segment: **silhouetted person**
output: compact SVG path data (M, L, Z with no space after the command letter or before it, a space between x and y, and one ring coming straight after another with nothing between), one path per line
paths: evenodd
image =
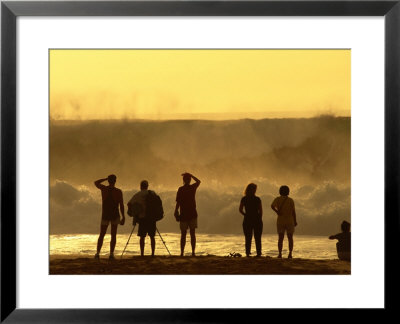
M257 185L251 182L245 189L244 197L240 200L239 212L244 216L243 225L243 230L245 237L245 243L246 255L250 257L251 251L251 245L253 234L254 233L255 244L256 244L257 257L261 257L261 239L263 227L262 216L263 213L261 199L255 195L257 189Z
M109 258L114 260L114 251L116 243L116 237L118 224L124 225L125 219L123 199L122 191L115 187L116 179L116 175L110 175L106 178L97 180L94 183L97 188L101 190L102 200L102 216L100 232L97 245L97 252L94 258L98 259L102 246L104 237L107 231L108 226L111 222L111 231L110 254ZM105 181L108 180L109 185L107 187L101 183ZM118 207L119 207L122 215L122 219L120 219L120 215Z
M280 196L274 199L270 207L276 212L278 216L277 220L278 244L278 249L279 253L278 258L282 258L282 249L285 231L286 231L289 243L289 253L288 258L292 258L293 244L293 236L295 228L297 225L295 207L294 200L288 197L290 191L288 186L281 186L279 190Z
M150 236L152 254L150 255L154 256L155 250L155 240L156 224L156 220L146 216L146 199L149 194L148 185L149 187L148 181L144 180L140 184L140 191L135 194L127 204L130 205L138 204L140 208L135 208L138 212L134 218L134 222L138 221L139 225L138 234L137 234L140 238L140 244L141 256L144 256L145 240L146 235Z
M335 235L328 236L330 237L328 238L332 240L337 238L338 242L336 244L338 256L339 259L342 260L350 261L351 259L351 238L350 225L351 224L346 221L342 221L341 228L342 232Z
M187 228L191 229L190 230L192 252L192 256L195 256L196 239L195 232L196 227L197 228L198 224L197 220L198 216L196 208L195 194L197 189L200 184L200 180L196 178L196 177L189 173L183 173L183 181L184 185L180 187L177 192L176 201L176 206L174 214L176 220L180 222L181 238L181 256L183 256L186 243ZM195 182L194 184L190 184L192 177Z

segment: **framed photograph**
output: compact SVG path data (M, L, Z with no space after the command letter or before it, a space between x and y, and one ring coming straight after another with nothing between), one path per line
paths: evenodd
M272 309L393 309L394 300L390 297L398 281L392 269L399 226L398 211L400 6L399 1L89 1L3 1L1 6L2 46L1 160L1 320L7 322L184 322L232 322L238 316L259 316Z

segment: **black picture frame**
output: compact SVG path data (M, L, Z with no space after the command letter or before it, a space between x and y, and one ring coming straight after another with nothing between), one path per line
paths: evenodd
M16 194L17 190L16 177L16 137L17 133L16 114L16 43L17 39L16 20L18 16L384 16L385 22L385 160L385 203L384 207L385 219L385 304L383 311L388 312L396 308L396 294L399 281L394 265L398 254L395 238L399 237L400 228L399 207L399 180L400 76L400 0L386 1L320 1L278 1L259 1L62 1L1 1L1 8L1 322L12 323L84 323L177 322L182 323L215 322L238 322L244 315L254 318L266 316L265 311L275 312L280 310L258 309L115 309L20 309L16 307L17 293L16 288ZM140 291L136 295L140 299Z

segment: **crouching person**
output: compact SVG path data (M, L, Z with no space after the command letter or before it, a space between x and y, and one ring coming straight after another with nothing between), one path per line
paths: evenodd
M336 239L338 240L337 245L336 243L338 258L341 260L351 261L351 238L350 225L347 221L343 221L341 225L341 228L342 232L335 235L332 235L328 238L332 240Z

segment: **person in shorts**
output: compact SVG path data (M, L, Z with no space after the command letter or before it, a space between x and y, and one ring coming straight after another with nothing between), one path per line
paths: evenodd
M123 198L122 191L115 187L116 180L116 176L112 174L106 178L97 180L94 183L97 188L101 190L102 200L102 213L100 233L98 240L97 247L97 251L94 258L99 259L99 255L103 244L104 237L107 231L108 225L111 224L111 231L110 254L109 258L114 260L114 251L116 243L117 228L119 224L124 226L125 220ZM101 183L107 180L110 185L106 186ZM120 215L118 207L119 207L123 218L120 219Z
M147 180L143 180L140 184L140 191L135 194L128 203L128 205L131 205L137 204L141 207L136 209L139 213L133 218L135 223L136 219L139 224L138 234L136 235L140 237L140 246L141 256L144 256L145 243L145 239L147 235L150 237L151 247L151 255L154 256L155 250L155 245L156 221L146 216L146 198L149 193L148 187L149 185Z
M200 184L200 180L191 174L189 173L183 173L183 181L184 185L178 188L176 199L176 206L174 214L176 220L180 222L181 238L181 256L183 256L186 243L187 230L189 227L191 239L192 256L195 256L196 239L195 230L198 225L197 220L198 216L196 208L196 204L195 197L196 191ZM192 178L196 183L190 184Z
M336 244L338 257L340 260L351 261L351 240L350 223L346 221L342 221L341 228L342 232L335 235L333 235L329 236L329 239L334 240L332 239L336 239L338 240L337 244Z
M277 258L282 258L282 249L285 232L287 233L289 244L289 251L288 258L292 258L292 253L294 244L293 239L293 235L295 230L295 226L297 226L295 207L294 201L288 196L290 191L288 186L281 186L279 190L280 196L274 199L271 205L272 210L277 214L278 249L279 253Z

